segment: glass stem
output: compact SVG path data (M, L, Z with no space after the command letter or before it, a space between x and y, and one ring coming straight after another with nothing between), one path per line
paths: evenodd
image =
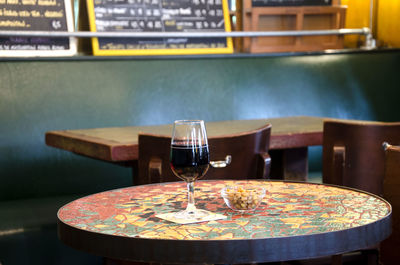
M188 200L186 210L186 212L190 213L194 213L196 209L195 205L194 188L194 182L192 181L188 181L187 184L188 196Z

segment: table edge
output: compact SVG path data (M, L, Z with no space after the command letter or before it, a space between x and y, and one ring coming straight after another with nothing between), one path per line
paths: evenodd
M57 214L58 234L60 240L71 247L97 255L113 258L120 258L135 261L169 263L227 263L232 264L258 262L270 262L287 260L304 259L339 254L372 246L377 244L389 236L391 232L392 207L389 202L379 196L353 188L329 184L311 183L296 181L268 180L269 181L291 183L299 183L330 186L364 193L384 201L390 207L387 215L381 219L368 224L338 231L320 233L309 235L299 235L290 237L262 238L264 239L204 240L155 239L130 237L106 234L89 231L74 227L62 221ZM286 249L294 249L289 254L281 252L283 243ZM327 245L311 243L322 242L326 239ZM250 253L247 259L245 253ZM107 246L114 246L112 250ZM365 233L372 230L376 232ZM158 185L158 183L146 185ZM214 181L212 180L200 180L204 181Z
M57 131L53 130L45 133L45 144L49 146L97 159L113 162L123 162L137 160L138 158L138 143L134 142L130 144L122 143L101 138L101 142L97 137L83 135L79 136L79 134L72 132L75 130L65 130ZM270 143L270 150L293 148L298 148L317 145L322 145L322 127L323 121L330 118L311 116L291 116L287 117L282 117L263 119L249 119L252 120L265 120L267 123L272 124ZM285 134L275 134L272 122L276 120L294 119L293 118L315 119L321 122L321 130L316 131L300 132ZM221 122L231 122L229 121L218 121ZM154 125L152 126L156 127L159 125Z

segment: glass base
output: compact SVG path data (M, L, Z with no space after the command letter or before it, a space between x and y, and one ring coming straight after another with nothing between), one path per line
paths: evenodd
M213 213L205 210L199 209L196 209L192 210L186 210L180 211L174 214L174 218L183 220L187 220L200 221L206 219L212 215L213 215Z
M193 211L188 213L186 210L178 212L171 212L167 213L157 214L156 217L172 222L180 224L188 224L209 221L213 221L218 220L225 219L228 217L222 214L216 213L215 213L204 210L199 210L195 209L197 210L194 213Z

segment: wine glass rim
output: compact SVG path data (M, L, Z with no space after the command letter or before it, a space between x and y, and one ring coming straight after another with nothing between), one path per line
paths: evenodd
M189 124L200 123L204 123L204 120L188 120L185 119L181 120L175 120L175 122L173 123L178 124Z

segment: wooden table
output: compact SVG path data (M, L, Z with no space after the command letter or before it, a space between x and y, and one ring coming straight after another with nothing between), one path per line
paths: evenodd
M62 207L58 213L58 228L60 240L74 248L112 259L149 262L176 263L233 264L259 262L268 262L303 259L338 254L365 248L377 244L391 234L391 207L389 203L374 195L348 188L300 182L270 181L257 180L245 181L204 180L196 182L196 206L217 213L226 215L228 219L193 224L181 225L157 218L155 214L178 211L186 206L186 187L184 182L175 182L136 186L99 193L76 200ZM220 195L221 187L235 183L241 185L247 182L265 187L267 194L258 208L253 212L242 214L229 209L224 203Z
M271 175L277 178L289 180L306 180L308 169L308 146L321 145L322 143L323 118L306 116L290 117L254 120L223 121L221 122L210 122L206 123L207 132L209 137L246 131L259 128L266 123L272 123L271 140L270 145L272 161ZM45 141L47 145L69 151L89 157L119 164L132 166L134 170L133 175L136 176L136 169L135 164L138 158L138 134L142 132L166 135L170 136L172 131L172 124L167 125L117 127L74 130L50 131L45 134Z

